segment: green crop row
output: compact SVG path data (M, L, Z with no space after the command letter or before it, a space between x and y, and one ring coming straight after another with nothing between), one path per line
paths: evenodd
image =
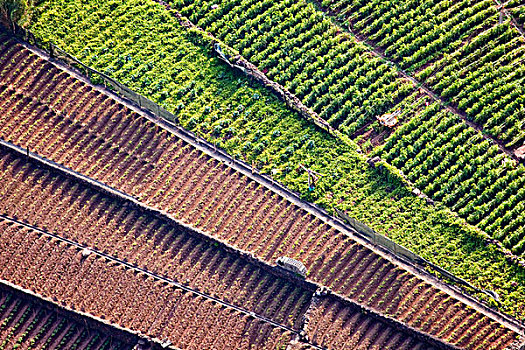
M522 255L525 250L525 167L517 165L502 153L497 146L485 139L475 130L460 122L458 117L449 112L439 108L438 104L432 104L397 130L377 152L383 158L403 171L411 181L426 194L442 202L463 217L470 223L484 230L518 255Z
M413 86L400 78L395 69L378 58L372 56L364 45L358 43L343 33L313 6L302 1L289 0L277 1L231 0L222 2L218 8L212 10L213 1L201 0L196 1L184 0L175 0L172 5L197 25L207 30L237 50L245 57L256 65L272 79L289 89L324 119L334 126L350 134L374 120L375 116L384 113L413 90Z
M164 7L151 1L105 1L54 0L45 2L38 7L38 19L31 29L41 38L52 41L91 66L108 74L174 112L184 126L262 169L292 189L301 192L305 199L319 203L329 209L336 206L417 253L480 287L497 290L503 300L501 309L520 318L525 317L525 278L523 270L508 262L492 245L488 246L476 237L480 234L441 206L431 207L412 195L397 183L369 168L363 158L353 147L341 143L285 108L283 104L261 87L254 85L245 77L234 72L211 55L208 47L182 28ZM307 173L298 170L299 162L323 174L313 193L307 190Z
M222 2L218 8L212 8L213 0L174 0L173 5L182 13L232 46L267 72L270 77L283 84L334 126L350 134L370 122L372 116L381 114L387 106L403 112L400 118L403 122L414 118L410 124L416 128L422 119L433 117L441 109L425 106L417 93L407 94L412 88L398 77L395 69L371 54L367 48L341 33L342 29L335 25L313 6L304 1L273 1L231 0ZM519 85L525 70L525 65L514 67L509 63L520 60L525 47L519 33L507 23L495 26L497 15L490 1L459 1L452 6L448 1L430 0L423 3L411 1L395 7L398 1L341 1L323 2L343 18L347 18L364 34L383 38L380 43L386 54L406 68L414 69L427 65L419 74L431 86L465 110L468 118L486 126L485 133L515 145L525 140L520 113L525 97ZM480 133L457 117L451 118L446 128L440 128L449 138L430 130L419 140L416 148L401 149L411 143L395 141L406 136L402 128L394 133L387 147L376 150L377 154L395 144L386 157L435 200L443 200L447 206L503 243L518 255L525 251L525 219L520 210L525 204L523 198L513 189L505 188L514 180L506 175L510 166L520 173L522 168L498 152L493 152L483 159L491 164L483 167L478 156L467 151L471 148L484 148L486 143ZM496 176L502 176L497 191L473 188L481 179L491 184ZM445 150L454 151L429 177L425 169L443 158ZM464 139L455 137L454 133L466 128L471 135L466 147L457 147ZM461 178L450 176L462 163L471 165L461 174ZM468 45L460 45L466 36L475 35ZM445 187L440 191L436 190L437 185ZM497 197L489 200L488 193ZM445 197L447 190L454 193ZM466 78L457 79L458 74ZM450 142L437 149L444 142Z
M525 102L525 92L523 82L525 75L525 65L523 59L525 39L502 15L502 24L497 8L492 0L465 0L454 2L445 0L407 1L394 0L378 1L323 0L322 5L334 12L339 20L348 21L353 30L363 35L383 51L387 57L414 74L419 79L458 107L469 119L486 128L484 132L506 143L507 148L518 146L525 141L525 133L522 126L525 121L523 106ZM507 4L516 18L520 18L518 0Z
M524 38L506 20L499 25L499 15L491 0L464 0L453 3L447 0L435 0L402 2L398 0L378 1L325 0L321 3L342 20L348 20L353 30L367 37L394 62L408 71L458 107L473 121L486 127L485 132L505 142L508 148L518 146L525 140L523 109L525 98L523 83L525 68L523 62ZM412 87L401 79L396 70L387 63L373 56L368 49L354 40L307 1L277 0L256 1L250 0L224 0L216 9L212 0L172 0L173 6L197 24L226 42L267 73L269 77L285 86L332 125L352 134L407 96Z

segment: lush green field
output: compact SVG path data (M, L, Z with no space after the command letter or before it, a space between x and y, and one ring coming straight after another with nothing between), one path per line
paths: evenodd
M224 0L216 10L211 10L212 0L174 0L173 5L185 15L238 50L262 69L267 70L269 76L287 87L331 124L350 135L389 108L403 112L399 118L411 124L397 130L386 145L374 151L394 164L432 198L441 201L471 223L484 230L518 255L523 255L525 248L525 198L516 179L525 170L484 140L481 133L463 123L461 119L435 106L426 106L427 101L413 86L400 77L395 67L371 54L367 48L346 34L306 0L259 1L245 0ZM423 81L438 93L454 102L470 119L485 127L483 132L511 146L518 146L525 138L522 124L524 91L522 84L525 67L520 61L525 47L523 38L507 21L499 25L497 12L491 0L478 1L462 0L451 6L449 1L429 0L424 2L327 0L321 3L330 8L342 20L348 20L355 30L375 41L388 58ZM478 153L491 147L490 152L481 159ZM439 125L440 133L425 129ZM498 185L481 187L476 184L494 184L497 177ZM380 131L381 127L375 122L370 126Z
M352 40L313 6L304 1L288 0L276 1L234 0L222 1L218 9L210 10L214 2L205 0L196 1L184 0L175 0L172 5L197 25L209 31L234 48L255 64L272 79L286 87L328 122L349 134L353 133L374 119L376 115L384 113L413 91L414 87L405 80L401 79L394 68L368 52L367 47Z
M177 114L183 125L250 162L255 161L266 173L276 169L274 176L292 189L303 193L304 197L330 208L337 206L403 245L478 286L496 290L502 297L504 311L521 318L525 317L525 277L522 269L513 266L492 246L488 247L475 238L477 232L442 206L431 207L410 194L402 187L368 168L362 155L358 154L353 147L341 143L285 108L283 104L259 86L252 86L246 78L232 72L230 68L211 56L206 43L193 34L187 33L163 7L151 1L102 1L48 0L37 9L41 13L31 29L44 39L51 40L86 63L106 73L158 102ZM307 191L306 174L297 170L299 162L325 175L312 194Z
M463 217L470 223L484 230L494 238L499 240L515 254L523 256L525 249L525 167L517 165L501 152L498 147L488 140L483 138L481 134L460 121L458 117L437 107L434 103L431 107L437 112L425 111L415 116L395 132L384 145L375 151L380 156L403 171L424 193L443 203Z
M363 35L383 51L387 57L409 71L435 91L465 112L468 118L485 127L485 132L504 142L509 146L520 145L525 139L523 107L525 100L523 80L525 73L525 66L522 59L525 49L523 36L504 18L499 24L499 14L493 0L464 0L453 2L443 0L405 1L395 0L379 1L324 0L322 4L332 10L340 20L348 21L353 30ZM512 1L506 6L513 7Z
M423 82L466 114L468 118L485 127L485 132L512 147L519 145L525 140L523 106L525 99L523 81L525 69L522 58L525 49L523 36L506 21L499 23L499 14L492 0L463 0L452 3L447 0L403 1L398 0L374 1L324 0L321 4L338 19L350 25L353 31L362 35L384 53L388 59ZM267 69L270 77L287 86L326 120L348 132L352 133L388 106L396 105L411 89L398 75L396 69L368 53L366 48L352 40L348 40L343 28L337 27L308 1L277 0L269 1L235 0L223 1L217 10L211 10L212 0L171 0L174 6L196 23L225 41L262 68ZM519 18L519 12L524 9L511 1L509 5Z
M499 25L499 15L492 1L459 1L451 5L449 1L429 0L422 2L370 1L325 0L323 4L331 9L340 20L348 20L354 30L365 36L383 50L388 57L410 71L435 91L448 98L473 121L484 127L483 132L512 146L520 146L525 137L523 113L525 65L523 61L525 39L507 21ZM479 133L463 124L451 114L436 110L431 113L423 112L411 118L410 122L398 130L377 153L402 170L429 196L442 202L472 223L489 233L518 255L522 255L525 250L525 213L524 167L515 165ZM512 0L507 6L513 8Z

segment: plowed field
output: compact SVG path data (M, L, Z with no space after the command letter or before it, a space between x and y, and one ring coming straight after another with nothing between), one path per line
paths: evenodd
M0 278L4 279L42 295L56 298L59 303L110 321L132 330L160 339L168 339L176 346L187 349L244 349L253 348L266 349L275 348L288 342L291 334L286 331L193 293L182 290L93 254L84 257L79 248L45 236L28 228L2 220L0 226Z
M0 150L0 187L4 189L1 197L0 212L67 238L126 261L159 275L172 279L236 305L253 311L287 326L297 328L303 314L308 306L312 292L288 282L241 258L236 254L228 252L179 225L164 221L122 201L116 200L62 176L41 170L30 164L23 165L23 160Z
M66 350L70 349L85 350L89 349L98 350L131 350L135 344L127 344L107 334L91 328L70 318L60 315L47 307L43 307L36 299L32 301L27 298L21 298L16 292L7 290L1 285L0 290L0 349L13 349L20 348L25 350L34 349L52 349L57 350L62 349Z
M346 305L329 297L321 299L311 316L308 332L311 341L324 347L335 349L389 349L393 350L430 349L435 349L425 342L415 338L409 333L400 331L391 326L365 314L357 307L350 305ZM503 329L474 316L472 310L467 310L461 317L453 318L449 324L441 330L438 336L449 340L460 348L479 349L489 349L494 339L506 337L509 345L512 341L512 336ZM428 333L434 333L433 328L439 328L438 324L431 318L424 317L421 312L415 311L409 316L419 328ZM468 326L470 322L475 323L475 327ZM430 304L429 308L437 306ZM426 308L422 306L420 310Z

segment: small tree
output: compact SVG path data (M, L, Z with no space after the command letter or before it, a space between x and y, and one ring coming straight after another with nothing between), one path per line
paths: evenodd
M18 22L23 18L26 13L27 7L27 0L0 0L0 20L3 26L7 29L9 29L13 32L15 32L15 27Z

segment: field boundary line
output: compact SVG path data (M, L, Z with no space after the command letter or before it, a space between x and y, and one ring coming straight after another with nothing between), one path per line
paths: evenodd
M501 12L507 17L508 17L511 23L518 32L525 38L525 32L520 26L514 17L509 11L506 7L507 4L510 0L503 2L503 3L498 0L493 0L496 5L495 6L497 10Z
M219 161L265 187L318 218L323 222L333 227L374 252L451 295L489 317L505 325L519 334L525 334L525 324L514 318L491 308L459 288L445 282L421 267L406 261L384 247L375 244L339 219L331 215L323 208L316 204L303 201L298 194L289 190L283 185L273 180L270 176L254 171L248 164L229 155L223 150L168 120L143 107L137 105L127 98L119 95L103 86L95 85L77 70L63 62L55 59L43 50L17 39L19 43L32 52L95 89L112 98L156 124L202 152ZM253 257L252 253L243 251L204 233L199 230L178 222L165 213L161 211L147 207L134 198L127 195L133 203L170 220L189 228L210 239L217 241L232 249ZM93 182L87 176L88 182Z

